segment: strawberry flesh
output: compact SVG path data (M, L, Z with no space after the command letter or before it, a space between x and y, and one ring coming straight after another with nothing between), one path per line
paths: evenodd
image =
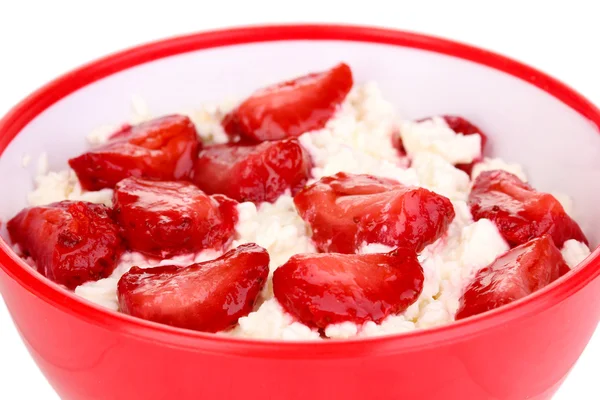
M548 285L569 271L569 267L565 263L559 250L547 234L512 249L498 258L487 267L479 271L461 298L459 309L456 315L457 320L462 319L488 311L510 303L526 296Z
M194 176L194 183L208 194L219 193L241 202L250 201L257 203L266 201L273 202L289 188L293 194L303 187L309 177L312 164L308 154L295 139L291 139L250 145L230 144L210 146L201 151L195 165Z
M311 225L313 232L312 238L320 252L355 253L362 243L379 243L394 247L404 247L419 251L440 237L447 229L455 215L452 203L446 198L423 188L405 186L392 179L375 177L370 175L355 175L341 172L331 177L325 177L301 191L294 198L295 205L301 217Z
M503 236L511 246L516 246L527 242L534 238L547 234L551 236L557 246L561 248L566 240L574 239L587 244L587 240L581 229L575 221L568 216L558 200L549 194L538 192L511 173L500 170L482 172L474 182L468 201L474 219L487 218L494 222Z
M422 290L424 279L423 271L414 251L401 248L386 254L375 254L353 255L333 253L327 254L301 254L291 257L289 261L275 271L273 278L273 288L275 297L284 309L306 325L324 329L330 324L350 321L359 324L369 321L380 322L388 316L400 313L416 301Z
M206 248L222 248L231 242L237 220L237 203L222 195L211 196L207 195L191 183L179 181L173 182L152 181L139 178L127 178L116 185L113 199L115 216L121 228L121 232L130 249L152 256L166 258L179 254L194 253Z
M298 136L305 132L323 128L345 98L352 87L353 83L352 73L348 65L341 63L331 69L324 72L314 73L291 80L273 85L256 91L223 119L222 124L226 132L232 137L241 136L255 141L278 140Z
M103 205L95 204L79 201L62 201L44 206L34 207L24 209L7 223L7 228L13 242L19 245L23 252L34 260L38 271L51 280L72 289L83 283L108 277L115 268L123 249L117 226L110 216L110 209Z
M171 265L145 269L134 267L121 278L118 284L118 298L121 312L140 318L177 327L209 332L217 332L228 328L236 324L239 318L251 312L269 273L269 256L266 250L254 244L245 244L228 252L217 259L184 267Z
M142 123L134 126L124 125L120 131L112 135L107 143L77 157L69 160L69 164L75 171L83 188L87 190L99 190L105 188L113 188L119 181L130 176L148 178L159 180L177 180L188 179L192 170L194 161L201 146L194 126L188 117L177 115L170 115Z

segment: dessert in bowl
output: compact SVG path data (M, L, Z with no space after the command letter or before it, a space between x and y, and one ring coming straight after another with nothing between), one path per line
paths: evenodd
M437 52L477 59L478 50L444 41L387 31L332 27L277 27L249 30L263 35L277 32L287 40L238 45L244 30L214 33L226 46L203 51L212 35L198 35L136 50L139 62L161 58L106 77L63 98L20 129L0 160L7 186L16 188L5 205L8 236L38 273L7 250L6 302L22 333L38 328L25 300L10 302L16 288L48 318L57 318L52 346L29 346L40 365L60 393L68 397L235 396L244 384L247 396L298 397L325 393L322 384L350 397L368 395L366 381L378 384L375 397L424 397L433 395L512 398L551 396L580 352L597 322L597 300L589 295L596 272L587 244L594 245L593 183L565 177L588 176L594 171L596 131L587 118L596 118L596 109L553 80L516 63L488 54L479 63L514 68L513 75ZM299 62L268 67L258 76L243 76L225 60L240 57L252 62L267 54L298 54L304 47L315 53ZM77 386L67 380L67 368L57 366L58 351L80 328L88 333L76 345L86 355L66 357L67 364L84 371ZM183 366L175 377L162 364L149 381L131 368L151 361L151 357L168 357ZM113 376L115 388L98 387L91 376L109 373L104 351L113 365L127 366L127 376ZM33 165L19 171L22 155L37 157L46 153L51 167L32 178ZM433 359L442 369L432 384L420 385L408 378L432 379L426 372ZM557 99L521 79L533 73L548 88L555 88ZM126 114L130 93L141 93L151 113L137 100L134 118ZM204 380L182 383L198 363L203 363ZM580 322L566 326L555 319L571 314L577 304ZM571 346L552 352L538 333ZM545 366L534 370L514 367L521 357ZM106 122L116 125L93 133L85 144L85 133ZM321 32L320 40L302 41L309 33ZM35 289L36 285L49 296L61 296L62 306ZM220 103L227 95L240 95L239 101ZM279 369L266 378L260 368ZM279 80L287 82L252 92ZM300 383L317 379L311 389ZM293 81L289 78L321 70ZM499 374L510 366L515 374ZM77 123L64 123L69 114Z

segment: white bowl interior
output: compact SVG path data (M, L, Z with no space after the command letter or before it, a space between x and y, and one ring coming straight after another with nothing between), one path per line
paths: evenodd
M238 45L192 52L155 61L117 73L78 90L47 109L27 125L0 158L0 221L5 221L26 205L26 194L33 189L36 162L22 168L22 158L26 153L35 161L43 152L47 152L51 169L64 169L68 158L80 154L86 147L86 134L99 125L118 124L128 120L131 114L131 97L135 94L144 98L152 112L158 115L190 108L206 102L216 103L227 97L243 97L262 85L314 71L325 69L340 61L351 64L357 82L377 81L387 99L392 102L403 117L414 118L443 113L458 114L471 120L490 136L488 154L524 165L532 184L540 190L566 192L574 201L575 217L595 246L600 240L600 232L595 228L600 222L600 208L596 206L600 192L600 138L597 127L584 117L539 88L500 71L468 61L432 52L389 45L338 41L286 41Z

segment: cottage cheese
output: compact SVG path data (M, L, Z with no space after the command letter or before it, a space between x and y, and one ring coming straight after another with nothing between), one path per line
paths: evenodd
M119 131L119 127L115 125L105 125L97 127L88 134L87 139L88 143L92 146L96 146L105 143L109 139L111 135L118 131Z
M400 125L400 133L404 147L409 155L411 155L421 152L431 153L439 155L451 164L470 163L481 156L481 137L478 135L464 135L459 133L455 133L447 124L443 118L438 117L434 117L420 122L412 121L403 121Z
M418 179L415 171L404 167L408 161L401 158L398 153L391 145L393 132L397 123L393 107L388 103L384 101L378 88L373 84L367 84L353 89L337 114L329 121L324 129L303 134L299 138L300 143L311 155L315 165L312 171L313 178L317 180L324 176L329 176L341 172L370 174L395 179L407 185L418 185Z
M413 155L411 169L415 169L420 185L428 189L447 197L452 200L466 200L468 193L470 181L469 176L463 171L456 168L442 157L434 153L419 152Z
M93 191L87 192L82 189L76 175L73 170L65 170L58 172L49 172L44 175L38 175L35 179L36 189L28 194L28 202L30 206L40 206L64 200L85 201L104 204L108 206L112 205L113 190L109 189L103 189L99 191Z
M565 242L561 251L563 257L568 266L573 269L574 268L590 255L590 250L586 244L573 239L572 239Z
M232 99L225 101L218 105L206 104L193 109L183 110L180 113L188 116L195 126L204 143L217 144L227 143L229 139L221 125L221 121L224 116L234 108L237 102Z
M396 179L405 184L425 187L451 199L456 215L445 234L434 243L426 247L419 256L425 275L424 287L419 299L402 314L390 316L380 323L369 322L359 325L349 322L329 325L323 332L324 336L333 339L388 335L445 324L453 321L462 292L475 274L509 248L493 223L485 219L474 222L466 203L471 182L468 175L453 166L457 163L468 163L480 158L480 136L455 134L441 117L419 123L399 120L391 104L385 101L376 85L369 83L354 88L335 116L321 130L303 133L298 139L314 160L313 180L340 172L371 174ZM321 340L321 334L296 320L284 310L273 296L271 276L273 272L295 254L316 252L310 237L310 228L297 213L290 193L285 193L276 202L258 205L243 203L238 205L239 219L231 249L245 243L255 243L267 249L270 255L270 277L253 312L241 318L235 327L219 334L238 337L288 340ZM144 268L167 264L186 265L216 258L223 252L203 251L166 260L150 259L138 253L124 253L117 268L109 278L86 283L76 288L75 293L89 301L118 311L116 292L118 279L134 265ZM83 192L73 171L48 172L46 158L40 161L39 174L35 181L36 189L28 196L30 205L39 205L66 199L77 199L110 205L113 191ZM235 104L233 100L223 105L202 107L184 111L193 121L204 141L212 143L225 143L228 138L218 122ZM521 166L487 158L473 167L473 178L486 169L505 169L526 180ZM575 241L567 241L562 252L568 264L573 268L590 253L586 245ZM150 118L149 108L138 98L134 98L132 124ZM116 128L103 127L91 133L88 139L92 145L103 144ZM388 252L392 248L378 243L364 243L358 251L363 254ZM392 135L400 134L409 157L403 157L391 146ZM569 198L562 198L561 202L568 206Z
M222 332L221 334L239 337L267 339L300 340L321 340L319 332L308 327L294 320L291 315L285 312L276 300L273 298L264 302L256 311L251 313L247 316L239 319L237 327L227 332Z
M233 243L232 248L247 243L255 243L267 250L270 256L270 272L268 281L263 290L263 297L267 299L273 297L272 284L272 275L276 268L287 262L289 258L295 254L304 253L312 253L317 252L310 238L309 227L296 211L292 197L288 194L283 194L274 204L264 203L257 208L252 202L242 203L238 205L239 220L236 226L236 239Z

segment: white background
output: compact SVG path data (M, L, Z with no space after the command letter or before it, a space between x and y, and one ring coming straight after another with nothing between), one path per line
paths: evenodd
M494 2L474 1L384 1L368 0L352 5L350 1L242 1L238 2L221 0L184 2L171 0L162 2L106 1L19 1L1 0L0 5L0 115L34 89L69 69L108 53L147 41L188 32L238 25L281 22L337 22L385 26L424 32L467 42L506 54L539 68L564 81L599 105L600 91L598 44L600 29L593 1L512 1ZM4 304L0 301L0 400L42 400L58 398L28 355L9 317ZM600 367L600 333L597 333L555 399L560 400L600 399L597 372Z

